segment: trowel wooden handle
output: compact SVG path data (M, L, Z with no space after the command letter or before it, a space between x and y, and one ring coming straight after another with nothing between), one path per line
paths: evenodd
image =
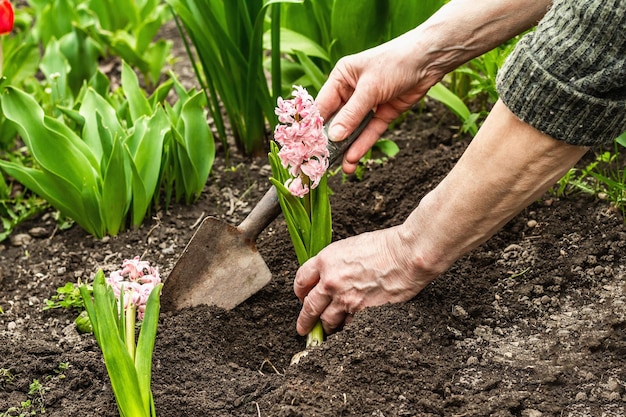
M281 212L281 210L276 188L273 185L266 193L249 214L241 223L237 228L248 242L254 243L259 235ZM370 111L359 125L355 131L344 140L339 142L333 142L329 141L327 146L329 150L329 162L331 166L360 135L374 115L374 111ZM330 124L330 120L326 125L325 130Z
M246 240L252 243L254 243L259 234L281 213L281 210L276 188L272 185L270 189L265 194L249 214L241 223L237 228L243 235Z

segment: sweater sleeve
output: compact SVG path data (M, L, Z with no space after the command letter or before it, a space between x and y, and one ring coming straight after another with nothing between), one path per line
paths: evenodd
M555 0L551 8L537 26L536 30L524 36L519 42L498 73L497 86L501 99L517 117L544 133L573 145L592 146L609 143L626 130L626 0Z

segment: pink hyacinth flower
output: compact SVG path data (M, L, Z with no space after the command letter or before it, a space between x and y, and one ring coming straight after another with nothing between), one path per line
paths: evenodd
M112 287L115 297L119 300L123 287L124 295L124 310L132 306L136 307L139 321L143 319L146 303L151 292L157 284L162 283L157 269L150 266L149 262L143 261L138 256L132 259L125 259L122 264L122 269L112 272L106 282Z
M329 164L328 160L329 154L327 147L328 139L323 128L324 121L312 96L302 86L295 86L292 94L294 98L287 100L279 97L275 111L281 124L276 126L274 134L275 141L281 146L278 155L284 168L287 168L292 177L285 182L285 186L294 196L302 197L309 192L309 187L303 181L302 175L309 177L311 189L316 188L327 169Z

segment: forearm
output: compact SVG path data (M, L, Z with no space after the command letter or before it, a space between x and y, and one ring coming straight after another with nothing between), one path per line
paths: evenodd
M486 1L464 0L454 0L444 6L428 20L407 34L415 40L416 51L427 51L425 58L431 71L444 75L466 62L490 50L535 25L547 11L551 4L552 0L534 0L522 2L514 0L494 0Z
M551 138L517 119L502 103L498 102L481 129L451 172L432 192L427 195L403 225L403 238L413 247L414 263L419 274L425 271L431 275L443 272L458 258L487 240L515 215L538 198L584 155L587 148L569 145Z

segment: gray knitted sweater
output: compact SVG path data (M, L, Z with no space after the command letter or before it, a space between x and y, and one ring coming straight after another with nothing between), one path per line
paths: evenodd
M626 130L626 0L555 0L551 8L540 22L535 30L522 38L499 72L497 86L500 97L510 110L519 118L542 132L571 144L591 146L609 143Z

